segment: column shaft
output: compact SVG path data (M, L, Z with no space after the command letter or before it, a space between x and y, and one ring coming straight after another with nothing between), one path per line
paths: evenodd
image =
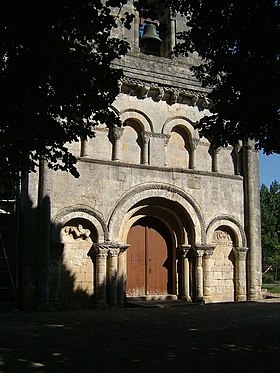
M106 288L107 284L106 285L107 269L107 264L108 248L106 247L102 247L101 245L97 244L95 245L96 255L96 307L99 308L107 308Z
M114 249L109 249L110 261L110 306L112 307L116 307L117 305L117 281L118 263L118 259L119 249L113 248Z

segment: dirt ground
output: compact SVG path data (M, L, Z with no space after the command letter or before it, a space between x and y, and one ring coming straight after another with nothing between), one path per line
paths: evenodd
M0 312L0 372L122 372L241 372L280 372L280 297L274 301L200 305L180 303L152 303L132 308L62 312L22 313Z

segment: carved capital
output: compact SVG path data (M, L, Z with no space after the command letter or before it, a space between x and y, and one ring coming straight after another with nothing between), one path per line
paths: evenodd
M167 147L170 139L171 135L165 135L164 142L164 146Z
M181 245L180 244L179 249L181 252L183 258L185 259L187 256L187 255L191 248L191 245Z
M128 244L121 244L119 245L120 253L124 253L128 248L130 245Z
M195 150L197 147L200 141L200 139L198 138L193 138L192 141L192 145L191 143L192 149L193 150Z
M248 250L248 248L246 247L234 247L234 252L237 259L241 261L245 261L246 259L247 254Z
M148 144L150 140L151 134L150 136L150 132L144 131L142 137L143 135L143 142L146 144Z
M207 246L204 247L204 252L205 256L203 256L207 259L209 259L212 254L213 254L215 246L211 245Z
M120 249L118 248L109 248L108 252L109 256L113 257L117 257L119 255Z
M124 129L120 127L113 127L113 134L115 141L120 140L121 137L123 133Z
M96 256L102 259L106 259L107 258L109 249L108 244L94 244L94 248L95 250Z

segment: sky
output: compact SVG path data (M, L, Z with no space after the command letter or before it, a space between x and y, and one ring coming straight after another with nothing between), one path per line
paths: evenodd
M278 181L280 184L280 154L274 154L267 156L261 152L259 153L260 157L260 185L265 184L268 188L274 180Z

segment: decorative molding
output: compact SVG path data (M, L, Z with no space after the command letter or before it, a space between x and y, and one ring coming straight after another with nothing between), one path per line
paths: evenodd
M246 236L245 231L241 222L234 217L230 215L224 215L220 214L222 215L218 215L214 218L211 221L208 225L206 231L208 232L211 227L212 226L216 223L220 221L228 221L234 224L238 229L239 233L240 233L242 242L241 243L243 247L247 247L247 240ZM231 227L230 227L231 229L233 228Z
M114 221L118 212L122 210L123 205L129 200L143 192L148 191L155 190L153 191L161 190L173 193L178 195L188 202L191 205L195 212L201 228L201 240L202 244L206 245L206 232L205 225L202 213L198 205L194 199L183 190L179 188L169 184L157 183L150 183L148 184L144 184L136 187L131 190L124 196L120 200L115 207L110 218L110 222ZM156 192L153 196L157 197Z
M234 249L233 249L237 259L243 261L241 260L245 261L246 259L247 253L249 249L246 247L234 247Z
M122 77L120 85L120 91L127 94L141 98L153 96L156 102L168 97L168 102L169 100L171 105L181 101L183 101L185 97L190 99L190 104L194 106L199 106L203 108L209 108L210 104L209 100L207 98L207 92L203 91L205 92L190 89L186 89L164 85L159 84L138 79L134 79L129 77Z
M63 226L68 222L66 221L72 220L68 216L74 213L83 214L89 215L88 217L80 216L81 218L89 220L94 226L94 223L88 218L92 217L96 219L100 223L103 233L105 242L107 241L109 236L108 229L103 217L101 213L87 206L81 205L76 205L74 206L66 207L59 211L53 219L54 225L55 223L53 242L59 242L60 238L60 231Z

